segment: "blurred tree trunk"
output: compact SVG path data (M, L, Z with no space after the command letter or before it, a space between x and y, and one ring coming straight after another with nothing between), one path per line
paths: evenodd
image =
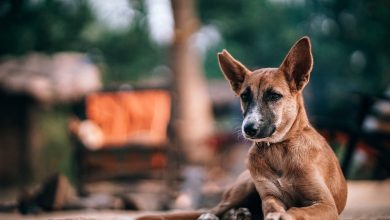
M175 24L174 39L171 50L171 65L174 75L174 92L176 100L176 112L174 128L177 135L177 142L182 151L184 152L190 162L198 163L207 162L213 157L211 149L206 144L206 139L213 133L213 119L211 101L207 89L206 83L203 72L203 67L201 58L193 42L193 36L199 28L199 22L195 10L194 0L171 0Z

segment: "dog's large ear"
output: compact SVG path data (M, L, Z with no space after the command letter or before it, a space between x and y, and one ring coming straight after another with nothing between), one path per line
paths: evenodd
M237 94L240 92L241 86L245 79L245 78L251 74L251 71L249 70L242 64L231 56L229 52L225 50L221 51L223 52L218 53L218 57L219 65L221 69L224 74L225 78L229 81L233 91Z
M313 64L313 59L311 49L311 45L309 37L304 37L295 43L295 44L290 50L284 60L279 69L285 73L288 81L289 81L290 87L293 91L299 91L303 89L307 83L308 83Z

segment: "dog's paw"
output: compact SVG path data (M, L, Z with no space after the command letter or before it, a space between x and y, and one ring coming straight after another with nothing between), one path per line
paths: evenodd
M247 208L240 208L236 209L232 209L225 213L222 219L225 220L251 220L251 214Z
M265 220L292 220L294 219L290 215L286 213L276 212L271 212L270 214L269 212L265 218Z
M201 215L197 220L219 220L219 219L216 215L209 213L205 213Z
M281 217L282 213L278 212L270 212L272 213L268 213L265 218L265 220L281 220Z
M235 213L236 217L237 220L251 220L251 214L249 210L250 209L244 208L241 208L237 209Z
M223 215L222 220L236 220L236 219L235 215L236 211L235 209L231 209L229 210Z

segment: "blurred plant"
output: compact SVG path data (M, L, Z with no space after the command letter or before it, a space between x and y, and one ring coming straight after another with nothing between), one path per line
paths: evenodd
M0 56L11 55L21 55L33 51L52 53L60 51L75 51L86 52L93 56L94 61L103 63L105 73L104 82L136 80L140 77L146 77L158 64L169 63L166 59L167 47L157 45L149 40L146 22L146 8L138 1L131 1L134 14L131 18L131 25L114 28L101 21L98 15L99 11L92 7L92 0L69 1L55 0L6 0L0 2L0 33ZM109 11L109 13L120 13L120 11Z
M346 108L351 100L351 91L359 91L371 94L382 93L390 83L390 57L388 40L390 36L388 28L390 24L389 3L384 0L369 1L365 0L349 1L323 0L310 1L300 0L262 0L257 1L245 0L241 1L227 0L218 0L212 1L200 0L198 5L201 18L203 23L215 26L221 33L223 39L219 45L208 51L205 65L206 71L210 77L221 77L215 54L219 50L226 48L247 65L255 68L279 65L288 49L289 45L305 34L312 38L315 64L306 96L311 112L325 114L341 112L345 113L355 110Z
M81 37L80 39L81 34L88 24L93 21L93 16L85 0L72 2L64 1L43 0L41 1L15 0L0 1L0 30L2 34L0 36L0 54L6 54L19 55L31 51L43 51L49 53L64 50L80 50L82 45L85 43Z

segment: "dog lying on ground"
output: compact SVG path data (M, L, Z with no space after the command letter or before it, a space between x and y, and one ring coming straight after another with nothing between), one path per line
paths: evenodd
M325 140L310 124L307 117L303 101L302 91L308 82L313 63L310 41L308 37L303 37L292 47L279 68L264 68L251 71L233 57L225 50L218 54L219 65L226 78L230 83L232 90L240 97L243 115L242 132L245 137L254 142L248 153L247 164L247 169L225 193L221 202L207 213L196 211L186 213L168 214L157 216L143 216L138 220L155 219L164 219L168 220L179 219L183 220L188 219L211 220L220 218L231 219L260 219L273 220L314 219L331 220L336 219L345 207L347 195L347 186L338 161L332 150Z

